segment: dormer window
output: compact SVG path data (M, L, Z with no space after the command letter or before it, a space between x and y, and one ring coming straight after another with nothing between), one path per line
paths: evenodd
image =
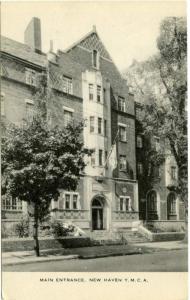
M93 50L92 55L92 64L94 68L98 69L99 67L99 55L97 50Z

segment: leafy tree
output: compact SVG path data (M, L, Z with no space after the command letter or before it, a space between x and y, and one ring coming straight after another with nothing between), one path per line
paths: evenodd
M72 122L66 127L61 129L56 126L51 128L46 120L46 104L48 100L46 82L42 79L35 95L36 105L36 112L32 120L24 123L22 126L18 127L12 124L9 125L6 131L6 135L2 142L2 194L6 194L14 198L18 198L23 201L25 201L33 208L34 224L34 236L36 256L40 256L38 237L38 230L39 222L43 221L44 217L48 215L50 204L52 199L57 200L60 193L60 189L75 190L82 172L85 166L84 158L85 154L89 155L89 150L84 149L81 137L81 133L83 129L83 123L78 123Z
M169 187L176 191L184 202L187 215L187 113L186 109L187 103L187 37L186 18L169 17L163 20L160 27L160 34L157 40L158 53L143 62L134 61L125 74L129 84L136 93L136 100L142 103L144 107L144 115L142 119L143 128L146 135L159 137L166 142L166 148L170 149L172 154L175 158L178 168L178 186Z

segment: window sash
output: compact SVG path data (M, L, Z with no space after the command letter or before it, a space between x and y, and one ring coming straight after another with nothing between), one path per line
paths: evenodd
M126 170L126 165L127 167L126 160L126 156L122 155L120 155L119 162L119 166L120 170Z
M92 116L90 116L90 132L94 132L95 130L94 122L95 118Z
M75 194L73 196L73 209L78 209L78 196L79 195Z
M102 132L102 118L98 118L98 134L101 134Z
M93 84L89 84L89 100L93 100L94 95L94 91Z
M73 112L69 111L64 109L63 116L64 114L64 126L66 126L72 121L73 117Z
M92 56L93 58L93 67L97 68L98 66L98 54L97 50L93 50Z
M126 142L126 127L120 126L119 127L119 135L120 141L122 141Z
M63 90L64 92L69 94L73 94L73 87L72 78L71 78L64 76L63 77Z
M99 166L102 166L103 164L103 150L99 149Z
M101 102L101 86L97 86L97 102Z
M121 111L125 112L126 110L126 106L125 99L121 97L118 97L118 110Z
M107 120L104 120L104 136L107 136Z
M65 209L70 209L70 194L65 194Z
M9 210L22 211L22 200L21 202L18 198L2 197L2 206L3 210Z

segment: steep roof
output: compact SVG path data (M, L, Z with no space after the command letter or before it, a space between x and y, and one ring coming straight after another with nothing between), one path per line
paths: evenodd
M43 54L39 54L35 52L34 51L33 49L28 46L24 44L8 38L0 35L1 43L0 51L14 56L24 60L42 67L45 67L46 63L46 56Z
M96 49L100 54L103 57L107 59L112 60L111 57L106 48L102 42L96 30L96 28L97 27L93 26L93 29L88 33L80 39L65 50L66 53L78 46L84 48L85 48L88 50L92 50Z

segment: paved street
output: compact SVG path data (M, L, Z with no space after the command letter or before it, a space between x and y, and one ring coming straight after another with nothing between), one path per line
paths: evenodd
M102 258L90 259L77 259L62 261L39 262L29 264L10 266L3 266L3 271L10 271L23 272L27 271L42 272L104 272L149 272L159 272L157 271L164 272L187 272L187 249L181 249L179 250L163 251L151 253L136 255L122 256Z

